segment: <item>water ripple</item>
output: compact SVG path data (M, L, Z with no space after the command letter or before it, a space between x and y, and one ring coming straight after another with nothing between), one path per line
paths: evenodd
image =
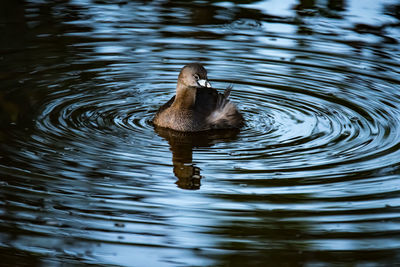
M131 2L76 1L41 4L28 0L26 28L31 35L28 46L6 49L0 59L4 89L0 91L0 174L0 247L17 255L24 253L37 255L46 264L46 259L99 264L131 265L133 251L138 258L138 265L192 266L217 265L246 264L259 265L274 258L287 259L287 264L310 263L328 265L347 255L340 264L398 263L399 234L400 114L400 57L393 33L399 29L392 12L379 13L382 25L372 28L354 21L349 12L354 10L352 5L337 9L294 6L280 12L285 18L270 14L263 1L251 4L215 3L206 9L202 4L173 3L158 1L139 5ZM154 128L151 122L156 110L173 95L179 69L190 61L201 61L208 70L211 83L218 89L233 83L232 98L244 115L247 124L239 131L184 134ZM55 12L43 22L38 12ZM54 29L47 27L49 21L55 22ZM21 73L11 70L10 65L19 70L23 66Z

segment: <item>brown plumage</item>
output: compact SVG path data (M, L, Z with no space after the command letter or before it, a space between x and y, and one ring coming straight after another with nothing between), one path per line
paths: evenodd
M228 87L223 94L218 93L217 90L212 88L207 78L207 72L201 64L195 63L191 63L182 68L178 78L176 92L176 96L172 97L167 103L161 106L153 120L154 124L159 127L169 128L177 131L190 132L202 131L214 129L221 129L238 128L243 125L243 117L237 110L234 104L228 100L232 86Z

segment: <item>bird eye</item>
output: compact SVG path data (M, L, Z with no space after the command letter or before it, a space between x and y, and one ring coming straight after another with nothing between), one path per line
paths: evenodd
M197 80L199 80L199 76L196 74L194 74L194 78Z

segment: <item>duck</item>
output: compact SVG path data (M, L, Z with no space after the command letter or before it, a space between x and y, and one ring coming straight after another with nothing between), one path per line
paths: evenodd
M224 93L220 93L212 87L208 79L206 70L201 63L189 63L182 68L179 74L176 89L176 95L172 97L169 101L160 107L153 119L153 124L157 127L166 128L182 132L198 132L210 130L227 129L237 129L243 126L244 122L243 116L237 109L235 104L228 99L232 90L232 86L227 87Z

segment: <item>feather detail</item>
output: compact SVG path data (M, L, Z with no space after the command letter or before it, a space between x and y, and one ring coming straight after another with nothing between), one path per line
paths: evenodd
M228 99L230 95L231 91L233 87L234 86L230 85L225 89L223 96L222 94L218 94L217 102L216 106L217 110L219 109L223 109L226 104L230 102L229 101Z
M228 98L229 98L231 91L233 87L232 85L229 85L224 92L224 94L218 94L217 104L216 105L216 109L207 117L206 122L212 125L216 128L220 128L221 126L226 127L233 127L233 125L230 125L230 120L231 122L233 115L234 117L237 113L236 106L231 102L230 102Z

